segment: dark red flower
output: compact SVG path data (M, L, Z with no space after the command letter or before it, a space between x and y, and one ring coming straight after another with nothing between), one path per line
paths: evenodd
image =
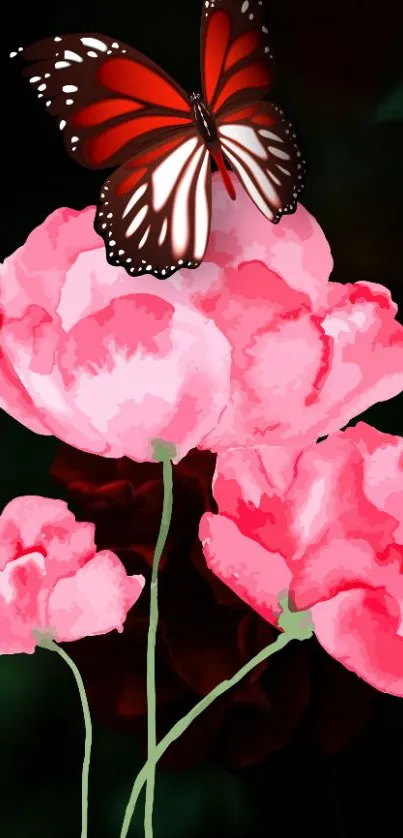
M277 631L234 596L207 568L198 539L198 523L203 512L217 509L210 489L216 458L207 452L191 451L174 469L174 498L172 523L160 566L159 589L160 621L157 642L157 722L159 738L213 686L232 675L257 652L275 638ZM341 748L367 724L375 691L330 659L315 642L293 643L251 672L240 684L212 704L167 751L163 764L181 769L215 752L230 766L243 767L262 761L271 753L286 746L293 737L307 738L328 752ZM50 473L62 487L78 519L95 522L97 549L109 548L118 554L129 573L143 573L148 579L159 528L163 494L161 464L136 463L127 459L111 460L89 455L61 444ZM148 622L147 582L141 598L126 621L124 634L85 639L68 647L83 675L93 715L109 725L136 732L145 747L146 681L146 645Z

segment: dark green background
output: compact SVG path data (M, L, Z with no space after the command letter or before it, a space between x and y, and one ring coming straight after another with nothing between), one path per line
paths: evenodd
M319 221L330 242L335 260L334 279L343 282L367 280L387 285L398 303L403 304L402 278L403 94L402 17L395 0L334 2L275 0L266 4L279 69L273 97L295 123L309 167L308 188L302 200ZM162 772L158 776L154 838L264 836L302 831L319 836L383 836L401 829L401 796L403 769L403 705L399 699L378 695L375 718L362 737L336 757L326 757L294 747L278 755L264 765L236 775L218 765L204 764L183 774ZM11 50L45 36L78 31L99 31L130 43L160 63L188 89L198 87L198 56L199 0L134 2L85 0L49 5L39 1L25 6L8 3L2 14L1 51L1 259L23 243L29 231L59 205L81 208L94 202L104 174L87 172L68 159L54 124L18 77L7 57ZM0 835L9 838L68 838L79 835L80 773L83 741L80 707L71 675L57 657L41 650L34 655L0 659ZM91 782L91 838L117 838L124 805L139 759L134 739L97 726ZM57 446L55 440L35 436L1 413L0 508L14 496L28 493L61 496L47 474ZM365 418L381 430L403 434L402 397L369 410ZM143 835L140 816L132 836Z

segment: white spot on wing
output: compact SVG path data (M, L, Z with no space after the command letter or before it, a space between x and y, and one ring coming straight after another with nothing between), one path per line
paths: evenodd
M209 227L209 208L207 199L206 188L209 160L209 154L206 149L204 159L200 171L196 187L195 202L195 235L194 258L198 260L203 258L206 249Z
M147 188L147 184L144 184L138 188L133 194L127 204L122 215L122 219L128 214L145 192Z
M55 69L61 69L66 68L71 66L71 64L69 62L65 61L57 61L55 64Z
M269 149L272 154L280 159L284 160L288 160L290 159L290 155L281 149L279 149L273 146L269 146Z
M277 164L277 168L285 174L289 176L291 175L291 172L279 164Z
M149 225L141 239L138 245L138 248L141 249L145 243L148 237L151 227L151 225Z
M155 211L160 210L164 205L168 199L185 163L196 147L198 141L196 138L192 138L182 144L169 155L166 158L155 170L152 176L153 192L153 206Z
M158 245L161 245L165 239L167 230L168 222L166 217L163 222L158 240Z
M189 236L189 195L193 179L201 157L205 149L202 145L194 154L190 160L183 175L182 176L176 194L173 208L172 229L172 245L176 258L183 255L187 247Z
M100 40L95 38L85 37L81 39L82 44L87 47L104 52L107 50L107 46Z
M257 156L265 160L268 156L265 148L258 138L256 131L250 127L242 125L232 125L224 126L219 129L220 135L240 143L244 147Z
M148 209L148 205L144 205L141 210L137 213L132 221L129 226L125 234L125 237L128 238L136 231L144 219L147 213Z
M70 61L81 62L83 61L83 58L77 53L70 50L65 50L64 53L64 58Z
M260 129L259 131L260 135L266 138L280 142L283 142L283 139L278 135L266 129Z
M267 217L273 218L273 211L266 203L265 198L277 208L280 206L280 200L276 191L262 168L256 162L251 155L243 149L241 149L229 140L224 140L223 144L225 151L244 184L252 199ZM259 185L260 190L257 189L251 179L249 172L253 175L256 181Z
M79 91L78 90L77 86L69 84L62 86L62 88L63 92L67 93L71 93Z
M244 0L243 4L242 2L241 11L242 13L246 13L249 7L249 0Z

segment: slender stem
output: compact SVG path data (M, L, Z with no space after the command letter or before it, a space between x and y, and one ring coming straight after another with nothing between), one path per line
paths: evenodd
M153 756L152 770L155 776L155 765L168 748L189 726L193 721L219 697L238 683L253 669L276 652L285 647L291 640L296 639L295 634L282 633L278 635L277 639L258 653L238 671L235 675L219 684L202 699L181 719L171 729L156 746ZM140 771L135 780L125 812L120 838L127 838L137 801L145 782L148 782L150 768L147 762Z
M82 807L81 838L87 838L88 834L88 797L89 775L90 762L92 745L92 728L90 712L87 698L83 681L77 666L67 653L52 640L47 641L43 640L39 645L49 650L57 653L66 663L69 667L75 679L81 702L84 720L85 730L85 734L84 755L82 769L82 787L81 801Z
M147 736L148 746L146 780L146 795L144 821L145 838L153 838L153 827L152 823L154 798L156 765L155 752L157 743L156 736L156 704L155 681L155 657L156 635L159 615L158 604L158 568L169 530L172 512L173 500L173 489L172 464L168 456L162 459L163 471L163 484L164 490L161 523L153 560L150 593L150 612L147 645Z

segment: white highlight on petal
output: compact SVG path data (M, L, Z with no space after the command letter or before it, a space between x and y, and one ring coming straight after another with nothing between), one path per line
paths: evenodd
M205 253L209 229L209 208L206 189L209 163L209 152L205 149L205 156L200 171L196 187L195 202L195 235L194 258L197 260L202 259Z
M182 256L186 249L189 238L189 197L193 179L202 155L205 150L205 146L200 146L188 163L185 172L182 176L175 197L173 211L171 239L174 253L176 258Z
M142 208L135 216L128 228L125 234L126 238L130 237L138 228L144 219L147 213L148 209L148 205L146 203Z
M145 192L147 188L147 184L144 184L138 188L133 194L127 204L122 215L122 220L128 214Z
M70 61L81 62L84 60L83 59L79 54L74 52L70 50L65 50L64 53L64 58L69 60Z
M74 85L70 84L67 84L62 87L63 92L68 93L73 93L78 91L78 87Z
M168 221L166 217L163 222L158 240L158 245L161 245L165 239L167 231L168 223Z
M138 245L138 248L141 249L145 243L148 237L149 233L151 229L151 225L149 225L140 241Z
M259 131L260 135L272 140L274 140L278 142L283 142L283 139L278 135L266 129L260 129Z
M107 50L107 46L103 42L98 39L89 37L85 37L80 39L83 45L90 48L104 52Z
M168 199L184 165L196 147L198 140L197 138L192 138L182 144L169 155L166 158L155 170L152 176L153 194L153 206L155 211L160 210L164 205Z
M291 159L289 154L285 152L281 149L277 149L277 148L273 146L269 146L269 149L274 156L280 158L278 159L287 160Z
M224 126L219 129L220 135L240 143L243 146L262 159L267 159L267 153L265 148L258 138L257 133L254 129L247 126L234 124L232 125Z

